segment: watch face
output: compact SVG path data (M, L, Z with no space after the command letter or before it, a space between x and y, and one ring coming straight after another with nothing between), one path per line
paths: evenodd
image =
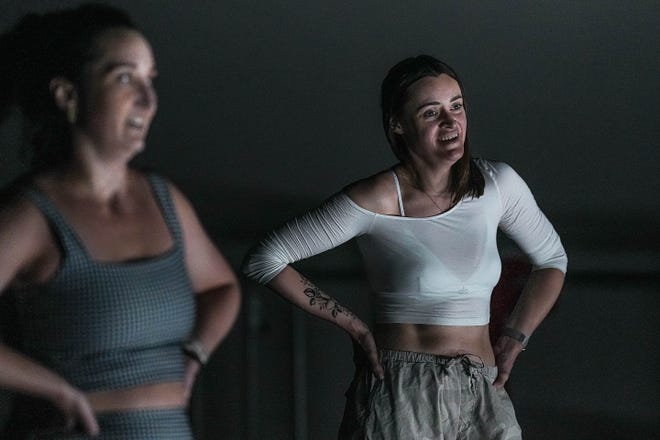
M528 339L525 334L513 328L507 327L502 330L502 335L505 336L509 337L517 341L522 344L524 349L525 348L527 340Z
M183 345L183 349L184 353L190 357L194 359L203 365L207 363L209 357L208 353L201 343L197 341L189 341Z

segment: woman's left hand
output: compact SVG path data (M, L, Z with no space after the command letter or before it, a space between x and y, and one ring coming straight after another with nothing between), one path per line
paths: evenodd
M187 359L186 364L184 375L184 395L187 401L190 399L196 378L201 366L200 366L199 362L193 359Z
M493 349L495 356L495 360L498 371L498 375L494 383L495 388L502 388L508 380L514 364L518 356L523 350L523 346L517 341L507 336L500 336Z

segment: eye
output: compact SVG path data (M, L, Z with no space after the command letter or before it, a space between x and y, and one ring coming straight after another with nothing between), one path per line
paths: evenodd
M128 84L131 82L132 78L131 74L126 72L118 74L117 78L117 82L121 84Z
M451 108L453 111L462 110L464 107L463 103L458 102L453 104L452 104Z
M432 118L436 116L437 116L438 112L434 109L428 109L422 113L422 116L425 118Z

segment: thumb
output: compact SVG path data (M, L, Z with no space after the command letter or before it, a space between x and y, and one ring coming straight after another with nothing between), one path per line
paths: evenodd
M375 362L376 363L372 363L372 370L378 379L384 379L385 373L384 375L384 370L377 358Z
M509 377L509 374L504 372L500 372L502 373L499 373L496 379L493 384L497 389L503 388Z

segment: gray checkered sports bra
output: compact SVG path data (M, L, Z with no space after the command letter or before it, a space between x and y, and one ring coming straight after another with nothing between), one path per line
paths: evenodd
M143 384L182 380L185 362L180 345L190 334L194 325L195 309L193 290L185 268L182 233L165 179L153 174L148 179L174 241L174 246L163 255L129 262L98 262L90 258L80 239L55 206L44 194L34 188L27 189L25 194L43 213L60 243L63 252L60 267L53 279L39 286L17 292L16 299L19 316L21 351L59 374L74 385L85 391L122 388Z

